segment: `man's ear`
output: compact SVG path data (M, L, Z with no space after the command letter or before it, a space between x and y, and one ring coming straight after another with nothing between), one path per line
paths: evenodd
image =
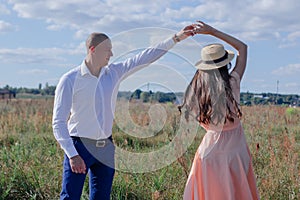
M95 50L95 46L91 46L89 49L92 54Z

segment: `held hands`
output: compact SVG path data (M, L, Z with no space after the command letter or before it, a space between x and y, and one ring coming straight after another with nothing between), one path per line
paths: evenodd
M177 33L175 34L173 38L175 42L179 42L185 39L190 36L193 36L195 33L196 24L193 24L185 27Z
M198 20L197 22L199 23L195 24L194 34L213 34L216 30L216 29L203 22Z
M182 29L182 30L175 34L173 38L175 42L178 42L185 39L190 36L194 36L196 34L212 34L217 30L203 22L198 20L196 24L189 25Z

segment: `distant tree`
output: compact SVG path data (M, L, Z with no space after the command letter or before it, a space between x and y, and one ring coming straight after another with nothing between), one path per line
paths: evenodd
M279 97L276 102L276 104L283 104L284 101L282 97Z
M160 102L161 102L161 99L163 95L163 93L158 91L159 92L155 92L154 95L153 101L154 100Z
M149 102L150 100L151 94L148 92L142 92L140 95L140 99L144 102Z
M293 95L288 95L286 96L284 101L288 102L292 102L294 98Z
M43 89L42 95L43 94L44 95L54 95L55 93L55 91L56 87L54 86L49 86L47 83L47 87Z
M39 95L41 91L38 89L30 89L30 92L29 93L37 95L38 93Z
M154 99L159 102L161 103L170 102L174 102L176 99L176 95L174 93L170 93L156 92L154 95Z
M140 89L136 89L138 90L135 90L131 96L132 99L140 99L140 96L142 92Z
M131 98L132 92L128 91L119 91L117 97L118 98L123 98L129 100Z

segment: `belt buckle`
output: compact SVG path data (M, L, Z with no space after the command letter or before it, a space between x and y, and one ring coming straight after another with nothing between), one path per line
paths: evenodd
M106 143L106 141L104 140L97 140L96 143L96 147L104 147Z

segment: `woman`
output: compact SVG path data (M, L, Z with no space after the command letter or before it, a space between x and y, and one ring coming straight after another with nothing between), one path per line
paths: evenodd
M245 70L247 59L247 45L235 38L212 27L198 20L196 33L201 34L209 34L222 40L232 46L238 52L233 70L229 74L229 69L231 66L231 61L234 57L234 53L224 49L224 46L220 44L213 44L205 46L201 52L202 60L196 63L197 70L185 93L183 104L179 106L180 113L185 108L185 115L187 119L192 115L198 121L203 128L207 131L195 155L193 163L186 185L184 193L184 200L248 200L259 199L250 153L240 121L242 114L239 107L240 91L240 81L242 78Z

